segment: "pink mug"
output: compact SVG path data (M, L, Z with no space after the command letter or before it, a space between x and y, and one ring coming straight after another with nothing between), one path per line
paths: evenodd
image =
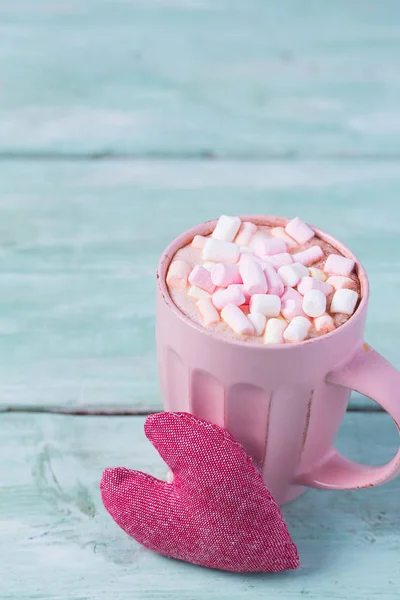
M335 247L345 256L354 259L361 284L362 299L354 315L335 331L320 337L294 344L260 345L225 339L212 334L187 318L176 306L170 298L165 281L166 273L172 257L177 250L191 241L196 234L206 235L212 232L216 221L211 221L192 228L175 239L163 253L158 268L156 337L160 379L165 409L169 411L186 411L224 427L240 442L262 472L264 481L279 504L290 502L304 491L304 486L327 489L353 489L378 485L390 480L400 473L400 451L387 465L376 467L363 465L347 459L336 450L333 444L346 410L351 389L355 390L371 398L390 414L400 430L400 374L392 365L365 343L363 338L368 305L369 283L363 267L348 248L328 234L315 228L317 235ZM284 226L288 220L274 217L247 215L241 219L274 226Z

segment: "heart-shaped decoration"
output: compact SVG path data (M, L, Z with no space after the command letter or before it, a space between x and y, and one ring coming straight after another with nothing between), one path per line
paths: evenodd
M168 483L141 472L123 468L105 469L100 486L104 505L112 517L123 530L144 546L160 554L207 567L240 572L279 571L298 568L299 564L297 549L291 538L281 512L254 465L242 447L225 429L186 413L164 413L148 416L145 425L145 434L173 472L173 481Z

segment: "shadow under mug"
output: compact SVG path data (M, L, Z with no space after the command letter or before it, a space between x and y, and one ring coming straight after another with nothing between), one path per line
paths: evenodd
M392 365L365 343L363 337L367 312L369 289L367 276L362 266L352 252L335 238L315 228L317 235L340 251L343 255L356 261L356 271L361 283L361 301L353 316L344 324L331 333L295 344L263 345L225 339L208 331L186 317L175 305L169 295L165 280L170 261L177 250L191 241L196 234L209 235L213 230L217 221L210 221L188 230L171 243L162 255L157 272L157 307L156 330L159 371L164 406L167 411L185 411L224 427L242 444L262 473L264 481L278 503L284 504L298 497L307 486L328 489L354 489L382 484L400 474L400 451L387 465L376 467L363 465L347 459L334 448L333 444L346 410L351 389L371 398L390 414L400 429L400 374ZM284 226L288 219L248 214L241 219L265 225Z

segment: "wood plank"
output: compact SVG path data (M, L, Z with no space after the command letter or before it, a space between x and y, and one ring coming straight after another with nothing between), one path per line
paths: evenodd
M283 509L290 531L298 546L302 565L299 571L277 575L238 575L207 570L160 557L142 548L117 528L102 506L98 486L102 470L107 466L123 465L144 470L164 479L166 467L142 433L144 418L36 416L22 415L2 415L0 423L0 551L5 560L0 561L0 579L2 583L2 599L16 600L21 598L99 600L112 598L141 600L146 598L203 600L206 594L209 599L275 597L322 599L345 600L378 597L393 600L397 598L400 579L398 559L400 518L398 507L400 479L378 488L356 491L332 492L310 490L300 499ZM348 413L339 437L339 447L352 458L376 464L383 463L394 453L398 443L396 430L386 415Z
M400 363L400 319L397 309L397 293L399 281L398 224L400 217L398 198L400 168L393 162L348 164L319 162L225 162L221 163L152 161L148 162L111 161L87 164L73 162L51 163L2 161L0 165L0 240L1 316L0 321L0 404L2 408L21 406L56 407L71 410L149 410L161 407L157 380L154 335L155 272L160 253L177 234L196 223L227 213L253 212L294 216L298 214L311 223L326 228L349 245L361 258L370 274L372 291L366 339L399 367Z
M0 153L123 153L167 155L194 154L300 156L384 156L400 154L400 118L398 96L400 77L397 58L400 50L398 30L400 4L389 0L372 3L359 0L311 1L281 0L267 3L263 0L151 0L137 2L97 0L66 0L56 3L45 0L18 0L0 5Z

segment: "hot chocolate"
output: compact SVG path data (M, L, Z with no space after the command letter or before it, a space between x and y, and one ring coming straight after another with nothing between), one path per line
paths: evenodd
M343 256L338 250L316 235L312 228L296 217L284 227L266 223L258 224L223 215L219 220L213 232L206 236L196 235L191 242L177 251L173 257L166 278L169 293L176 306L189 318L217 335L230 339L262 344L299 342L329 333L342 325L351 317L359 302L361 289L353 260Z

